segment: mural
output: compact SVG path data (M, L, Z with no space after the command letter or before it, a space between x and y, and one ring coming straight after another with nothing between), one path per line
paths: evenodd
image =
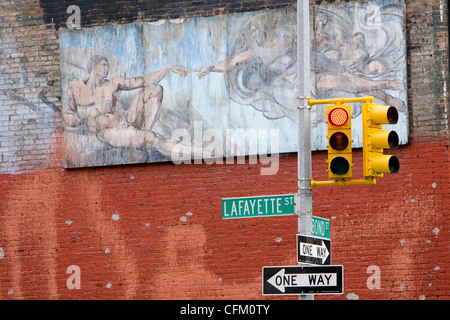
M267 144L277 139L277 152L295 152L297 148L297 58L296 9L282 9L259 12L250 12L220 16L119 25L75 30L64 30L60 32L63 139L65 167L73 167L168 161L181 154L194 158L219 158L236 155L238 146L247 154L268 152ZM400 118L395 128L403 144L407 142L406 74L404 2L395 0L376 1L315 6L311 22L311 97L318 99L373 95L378 103L393 105L399 110ZM314 106L312 110L312 148L324 150L326 146L325 106ZM361 147L361 106L355 103L352 107L353 147ZM250 130L257 133L257 139L251 139ZM260 132L276 132L276 136Z

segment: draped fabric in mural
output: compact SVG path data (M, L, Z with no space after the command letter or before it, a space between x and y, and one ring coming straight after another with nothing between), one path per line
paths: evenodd
M238 144L248 155L251 142L247 133L252 130L258 134L257 145L262 145L261 139L277 139L277 152L293 152L297 150L297 41L295 8L258 12L250 12L220 16L107 26L87 29L62 30L60 34L63 117L63 142L65 167L73 167L168 161L176 154L188 152L195 157L219 157L236 154ZM399 110L400 119L395 128L403 144L407 142L406 74L404 2L395 0L377 1L315 6L311 22L311 97L318 99L372 95L377 103L393 105ZM326 148L325 106L314 106L312 110L312 148L322 150ZM352 107L353 147L361 147L361 106L355 103ZM266 152L268 148L256 148L254 152Z

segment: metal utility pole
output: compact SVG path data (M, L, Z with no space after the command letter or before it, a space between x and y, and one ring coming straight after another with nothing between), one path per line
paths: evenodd
M298 194L297 204L298 226L298 234L311 235L312 231L312 194L311 181L312 177L311 160L311 132L310 109L307 98L310 94L310 37L309 0L297 0L297 64L299 111L298 114ZM315 295L299 295L299 300L313 300Z

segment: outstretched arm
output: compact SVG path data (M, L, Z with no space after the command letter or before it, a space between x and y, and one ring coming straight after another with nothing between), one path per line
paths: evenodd
M139 88L146 86L155 85L159 83L166 76L171 72L177 73L183 77L187 75L187 71L184 67L175 65L171 65L166 67L162 69L148 74L143 77L135 77L131 78L121 77L117 77L111 80L116 84L118 89L123 90L131 90Z
M171 72L176 73L184 77L187 75L187 71L184 67L176 65L170 65L160 70L149 74L145 76L144 75L144 79L145 85L155 85L157 84L163 79Z
M211 72L218 72L222 73L233 69L238 67L243 64L247 63L253 60L254 58L249 49L237 55L233 58L224 60L201 68L197 70L198 72L197 76L200 80Z

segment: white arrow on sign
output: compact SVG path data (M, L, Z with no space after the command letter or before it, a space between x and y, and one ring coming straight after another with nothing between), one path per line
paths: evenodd
M322 259L322 264L325 262L329 255L330 254L328 250L323 241L321 241L321 245L319 245L303 242L299 242L300 251L300 255L303 256L311 257L315 258Z
M290 274L286 274L284 268L283 268L267 280L270 284L280 291L284 293L286 287L314 287L337 286L337 273L310 273Z

